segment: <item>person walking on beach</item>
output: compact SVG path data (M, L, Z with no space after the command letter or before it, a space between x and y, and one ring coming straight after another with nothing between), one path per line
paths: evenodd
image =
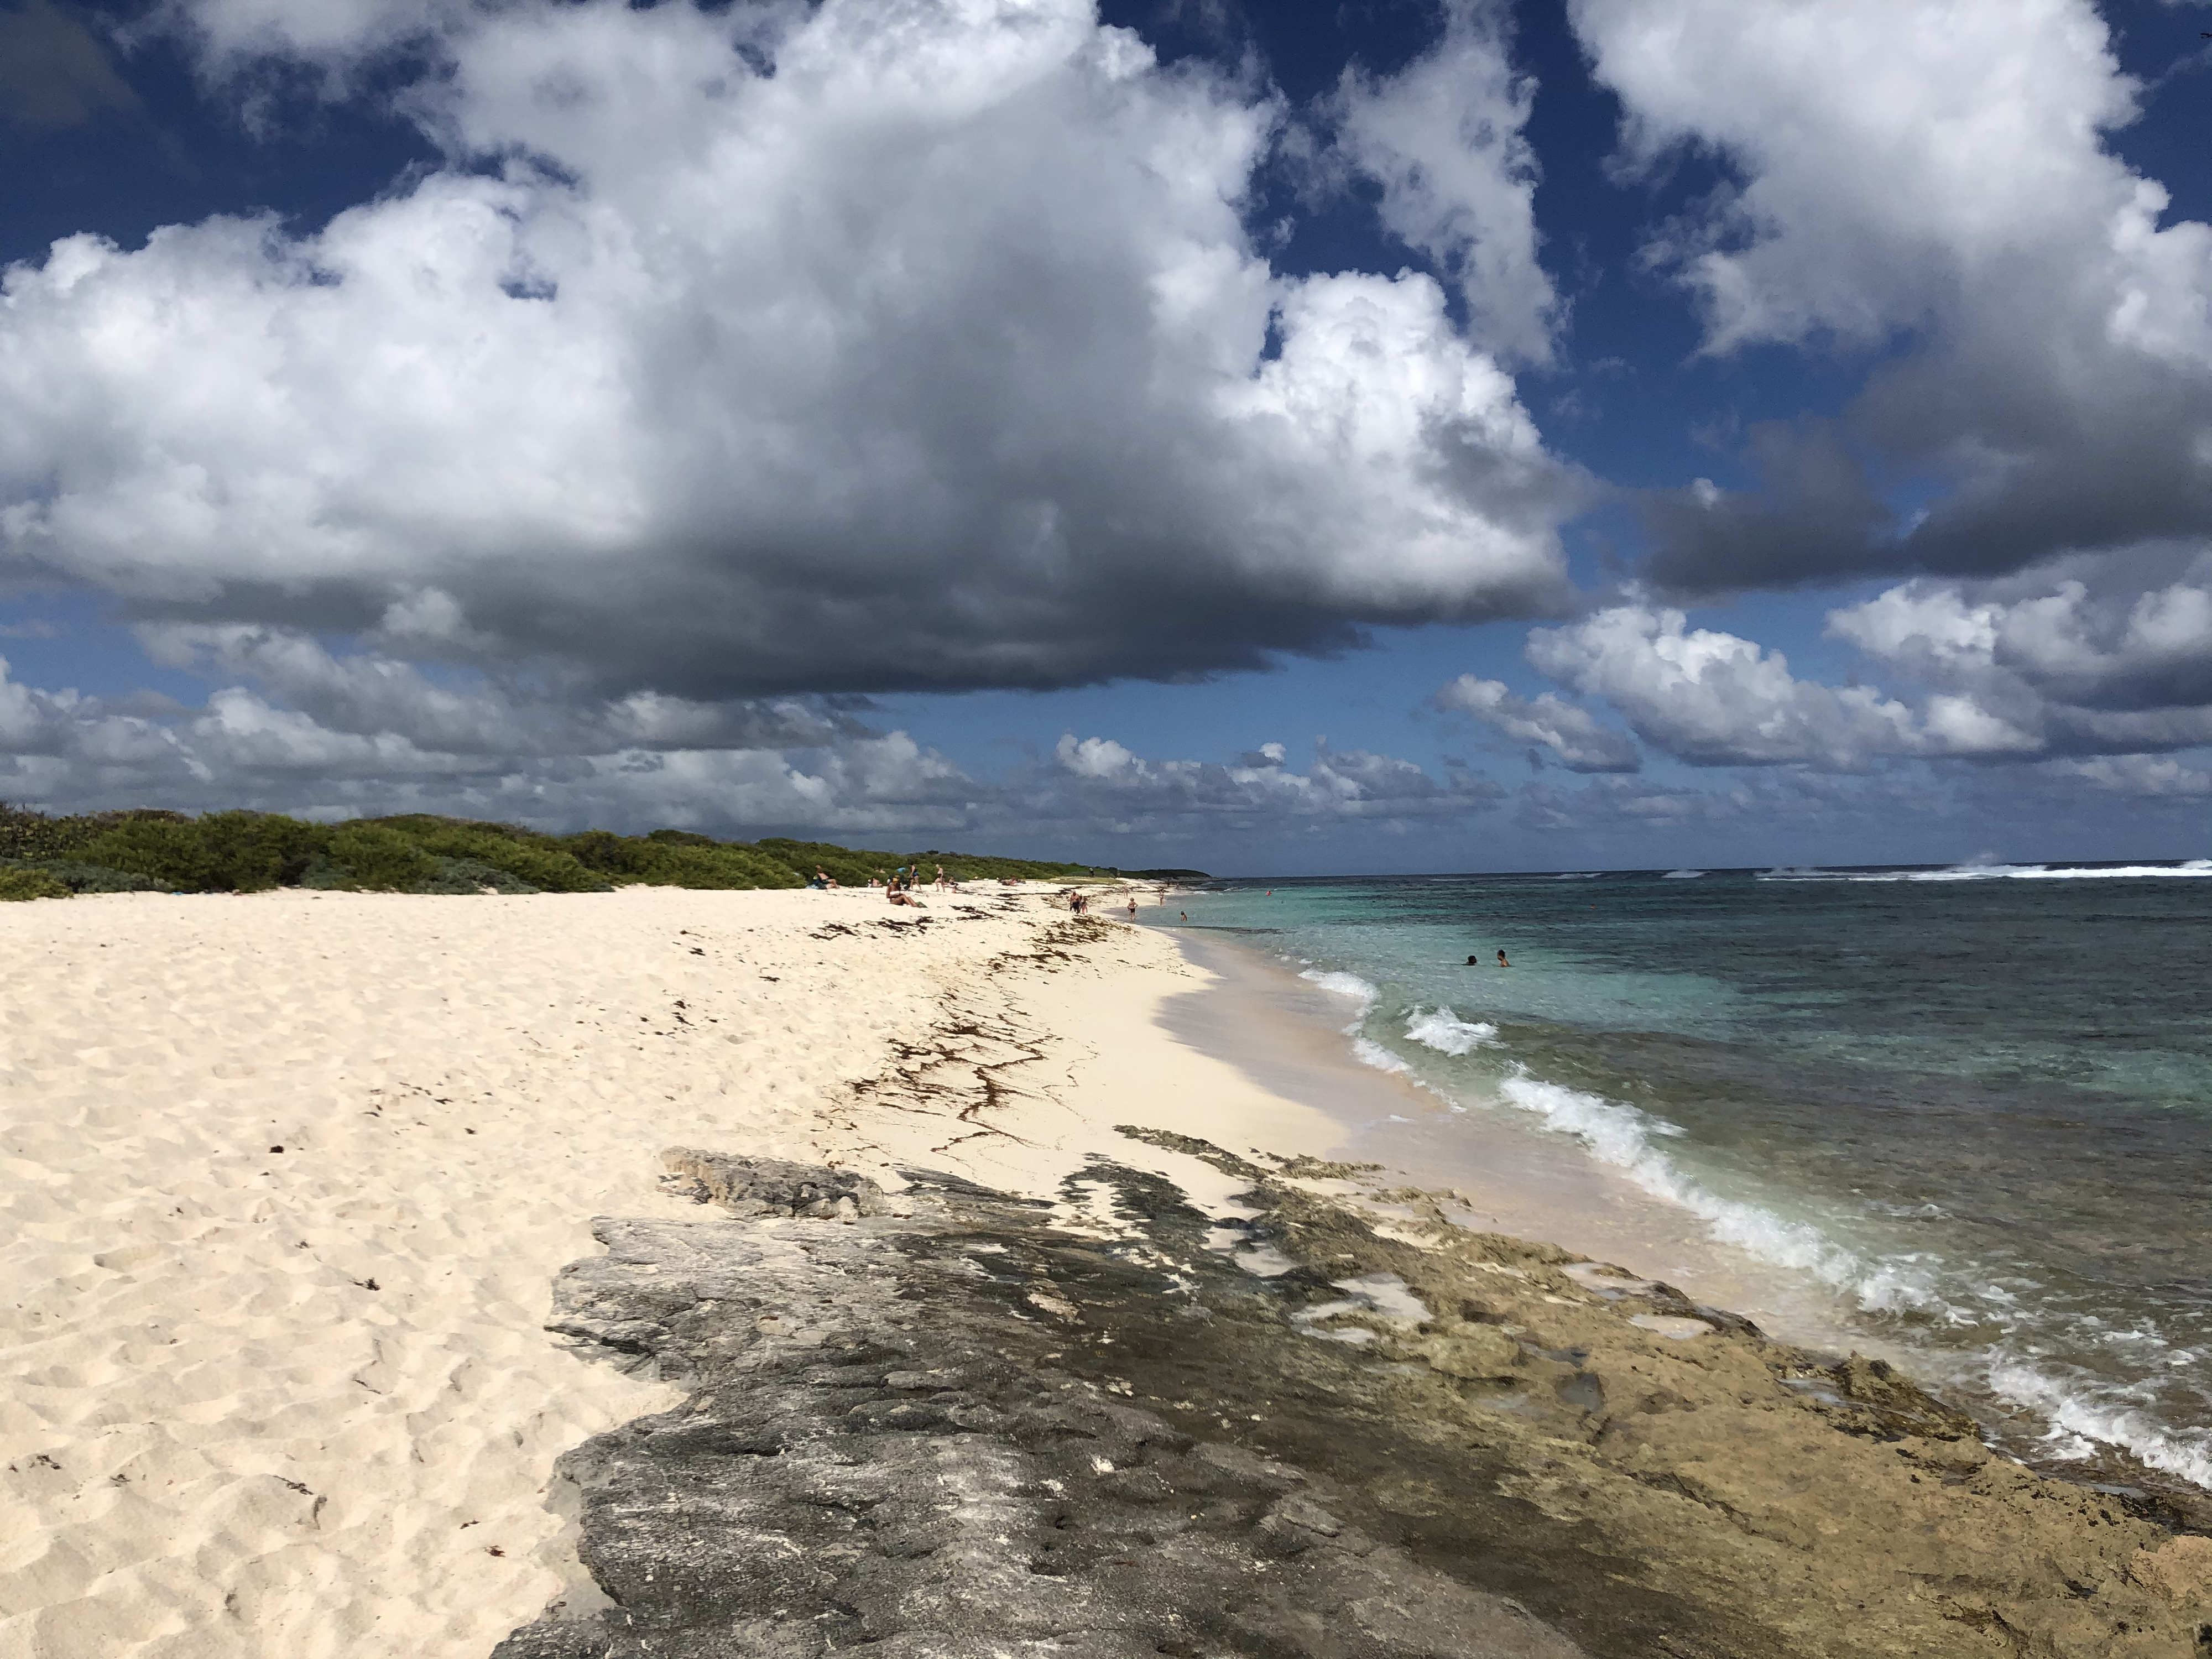
M1138 911L1138 903L1133 894L1128 902L1127 909L1130 921L1133 923L1136 918Z

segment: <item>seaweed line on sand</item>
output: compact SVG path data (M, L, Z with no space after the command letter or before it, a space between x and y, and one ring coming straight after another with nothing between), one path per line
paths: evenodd
M1052 1036L1043 1024L1028 1020L1005 981L1020 972L1054 972L1086 963L1080 949L1111 941L1117 929L1096 919L1078 916L1054 919L1024 946L1002 951L981 963L981 976L954 984L940 994L938 1017L920 1036L892 1038L890 1060L881 1072L850 1085L850 1098L829 1113L842 1144L883 1153L861 1127L862 1108L872 1107L908 1115L943 1117L948 1137L928 1150L939 1155L969 1140L994 1137L1021 1144L1022 1137L990 1119L989 1114L1033 1091L1018 1075L1049 1061Z

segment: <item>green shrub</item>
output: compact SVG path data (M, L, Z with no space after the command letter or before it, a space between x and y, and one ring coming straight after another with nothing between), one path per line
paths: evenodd
M261 890L301 878L315 854L325 852L331 833L329 828L276 815L240 811L208 814L194 820L137 813L113 826L81 849L82 860L146 876L177 890L202 892Z
M67 898L73 896L70 887L51 873L34 868L12 866L0 870L0 902L21 902L47 898Z
M757 849L794 872L805 881L812 879L818 866L844 886L864 885L879 872L889 872L908 860L890 854L848 848L827 843L804 842L784 838L770 838L757 842Z
M72 890L252 891L285 884L316 889L431 893L601 891L630 883L707 890L796 887L823 868L847 886L915 863L926 881L940 864L956 881L1010 876L1046 880L1103 873L1091 866L936 852L901 854L773 837L751 845L670 828L633 837L594 830L558 838L523 826L416 814L356 821L333 828L272 814L233 811L199 817L146 808L59 818L0 803L0 869L36 867Z
M500 895L528 895L540 890L501 868L475 860L433 856L429 860L434 867L428 875L405 890L425 895L480 895L488 889Z
M942 864L951 880L959 881L990 879L1002 877L1053 881L1071 876L1112 873L1097 867L1073 864L997 858L933 850L919 854L851 849L828 843L807 842L782 838L763 838L757 848L800 873L803 878L811 878L817 865L844 885L865 884L871 877L908 864L919 864L923 880L933 878L936 866Z
M805 884L787 866L743 843L719 843L708 837L678 830L659 830L646 837L623 837L597 830L563 838L560 844L584 865L618 882L705 890L738 890L795 887Z
M0 860L0 867L42 872L60 882L73 894L138 891L168 891L167 885L150 878L111 868L64 859L43 859L35 860Z
M639 860L638 843L631 838L599 830L590 830L562 838L559 844L586 867L608 875L621 876L633 873Z
M358 821L341 825L331 833L325 857L351 877L359 888L370 890L410 891L437 874L436 860L403 834L380 823Z
M35 860L69 857L115 826L137 818L174 822L188 821L183 814L156 809L137 809L56 817L34 810L0 803L0 859Z
M805 878L781 862L743 844L657 842L652 872L641 878L659 884L703 890L789 889L805 886Z
M306 890L354 891L362 890L362 884L349 870L321 854L312 855L294 884Z
M473 860L507 872L537 890L574 892L611 890L612 884L599 872L587 867L549 837L511 825L495 825L421 815L373 821L398 831L425 852L449 859Z

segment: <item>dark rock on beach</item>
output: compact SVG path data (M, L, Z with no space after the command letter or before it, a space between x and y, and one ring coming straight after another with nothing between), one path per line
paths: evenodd
M571 1265L556 1285L555 1331L690 1392L682 1407L590 1440L562 1461L601 1607L564 1606L501 1644L495 1659L1019 1656L1024 1659L1623 1656L2187 1655L2212 1641L2212 1540L2173 1534L2106 1495L2045 1479L1988 1452L1966 1420L1876 1361L1804 1353L1660 1285L1522 1241L1374 1218L1194 1142L1249 1181L1257 1218L1230 1237L1160 1178L1102 1163L1076 1180L1085 1202L1057 1211L924 1173L896 1201L850 1173L685 1152L669 1155L675 1180L714 1210L694 1220L601 1220L607 1255ZM1102 1187L1118 1230L1066 1219L1099 1214Z
M669 1188L699 1202L714 1204L740 1217L775 1216L823 1218L888 1213L882 1189L873 1182L853 1173L770 1158L741 1158L678 1146L662 1154Z

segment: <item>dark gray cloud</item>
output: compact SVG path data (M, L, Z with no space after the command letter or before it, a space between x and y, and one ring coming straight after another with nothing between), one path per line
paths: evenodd
M1757 424L1747 434L1746 459L1760 477L1761 488L1754 492L1723 491L1703 479L1684 489L1645 491L1638 501L1650 547L1644 574L1664 592L1692 593L1826 581L1895 565L1895 514L1878 499L1862 459L1850 448L1837 422L1804 419Z
M1369 626L1556 612L1568 594L1557 527L1584 499L1581 477L1547 453L1507 373L1452 321L1443 288L1421 274L1279 276L1248 237L1239 206L1282 114L1270 97L1191 65L1164 72L1134 35L1098 26L1084 0L1001 9L854 1L711 14L687 4L270 6L257 0L183 0L171 9L219 70L277 57L333 72L404 42L434 65L402 100L453 162L304 236L265 219L169 226L134 252L79 236L9 275L0 353L0 574L104 591L144 620L365 633L410 659L536 669L608 695L644 689L705 702L784 693L1076 684L1200 676L1358 644ZM1524 317L1542 276L1526 260L1498 270L1504 311ZM1514 163L1488 152L1464 155L1447 196ZM1485 234L1529 210L1518 185L1486 209ZM1498 128L1516 132L1526 104L1500 81Z
M2080 557L1997 582L1963 583L1924 580L1893 587L1869 601L1829 613L1830 631L1912 681L1991 714L2010 728L2034 736L2033 752L2078 756L2144 756L2212 742L2212 553L2188 549L2153 550L2118 561Z
M48 0L22 0L21 4L0 10L0 122L35 133L67 130L106 114L139 112L140 100L115 70L104 42L83 24Z
M1648 252L1702 304L1710 353L1774 343L1891 354L1840 417L1755 428L1746 456L1760 484L1741 494L1702 486L1647 497L1650 579L1681 596L1879 573L1991 577L2073 551L2116 549L2148 539L2212 533L2212 229L2191 221L2161 223L2168 195L2115 156L2103 134L2134 118L2136 86L2120 73L2092 0L2060 0L2032 9L1988 0L1944 8L1939 20L1906 0L1792 7L1577 0L1572 12L1601 80L1623 98L1626 155L1648 165L1683 147L1721 156L1738 179L1700 217L1671 226ZM1900 523L1886 502L1907 488L1928 498L1924 510Z

